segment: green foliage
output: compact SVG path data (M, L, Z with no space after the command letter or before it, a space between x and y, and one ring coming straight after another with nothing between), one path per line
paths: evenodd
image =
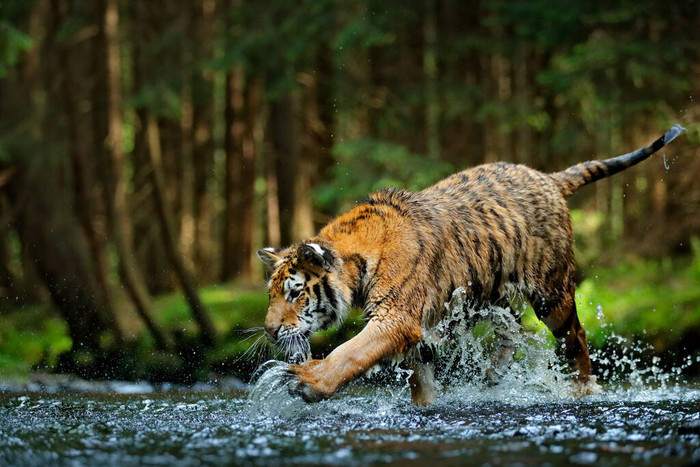
M28 374L32 366L52 366L56 364L57 356L71 348L72 342L67 333L68 329L65 323L55 312L49 304L23 306L0 315L0 375L7 375L16 377Z
M261 2L252 2L230 11L228 21L228 34L223 37L223 52L220 58L211 63L216 68L228 70L233 64L241 64L249 75L265 76L267 95L273 100L280 96L289 94L297 87L296 72L305 66L314 56L313 52L319 47L329 43L332 30L335 0L304 0L300 2L281 2L265 0Z
M398 187L413 190L420 190L441 179L453 171L453 167L447 162L430 160L424 156L412 153L404 146L367 138L335 144L333 151L337 163L330 170L330 182L320 184L315 191L315 198L317 205L327 212L339 212L348 208L374 191L389 187Z
M9 23L0 20L0 79L6 76L10 67L17 63L20 59L22 54L30 50L34 46L34 41L30 36L15 28Z
M601 239L600 230L604 222L604 216L601 212L578 209L572 209L570 212L573 225L574 225L574 245L577 261L580 266L587 266L593 261L600 259L603 252L603 245Z
M607 342L611 332L649 342L659 350L665 350L677 343L689 329L700 329L700 290L697 286L700 281L700 256L696 252L693 261L651 260L622 263L613 268L596 268L591 271L592 277L587 278L577 289L577 301L579 314L594 346L600 347Z

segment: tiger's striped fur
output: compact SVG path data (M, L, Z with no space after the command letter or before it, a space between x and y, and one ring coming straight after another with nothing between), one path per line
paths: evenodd
M592 371L584 332L575 310L573 231L565 198L582 186L622 170L645 159L676 136L671 130L652 144L633 153L606 160L582 163L555 174L546 174L521 165L506 163L486 164L454 174L419 193L391 188L371 195L368 199L326 225L317 236L283 250L263 249L257 253L272 272L269 284L270 302L265 327L270 337L280 342L306 339L310 333L341 321L351 303L364 308L368 322L363 331L322 359L291 366L296 391L308 402L326 398L384 358L403 354L420 342L423 330L434 326L444 314L444 305L458 286L466 287L475 306L506 305L509 294L516 290L528 300L538 316L564 345L566 357L580 384L587 385ZM430 364L417 363L411 382L413 403L428 404L436 397Z

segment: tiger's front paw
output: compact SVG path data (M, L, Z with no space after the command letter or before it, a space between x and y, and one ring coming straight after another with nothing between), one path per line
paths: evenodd
M316 402L331 397L337 390L339 386L334 378L334 374L328 367L326 360L311 360L299 365L293 364L289 366L289 373L293 378L288 387L290 394L301 397L305 402L310 403Z

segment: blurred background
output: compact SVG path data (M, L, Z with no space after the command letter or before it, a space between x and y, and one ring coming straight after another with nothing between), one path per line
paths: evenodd
M420 189L462 168L501 159L548 171L559 171L577 162L629 152L656 139L677 122L689 130L651 159L619 175L583 189L570 199L580 271L579 308L593 345L602 351L641 340L646 353L660 355L670 365L699 353L700 342L700 1L468 0L294 0L3 0L0 6L0 377L25 378L33 370L70 372L86 377L190 382L225 374L247 376L261 353L250 348L261 333L243 331L263 323L267 299L263 273L253 256L259 247L285 245L305 237L374 190L390 186ZM362 325L355 313L346 326L313 337L316 355L322 355Z

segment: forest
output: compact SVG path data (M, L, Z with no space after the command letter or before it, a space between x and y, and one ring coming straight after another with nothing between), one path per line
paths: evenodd
M581 161L618 155L646 145L676 122L688 129L677 141L643 164L581 190L571 199L584 314L595 316L597 304L621 334L645 340L656 353L678 359L700 352L700 5L697 1L467 0L342 1L338 0L3 0L0 4L0 374L24 374L31 369L76 373L84 377L192 381L214 374L244 374L252 364L240 360L252 342L246 329L262 325L267 301L264 273L254 254L261 247L286 245L314 234L324 224L374 190L392 186L418 190L455 171L485 162L510 161L552 173ZM316 351L322 353L362 323L354 316L348 325L318 337ZM606 347L605 325L590 326L592 344Z

